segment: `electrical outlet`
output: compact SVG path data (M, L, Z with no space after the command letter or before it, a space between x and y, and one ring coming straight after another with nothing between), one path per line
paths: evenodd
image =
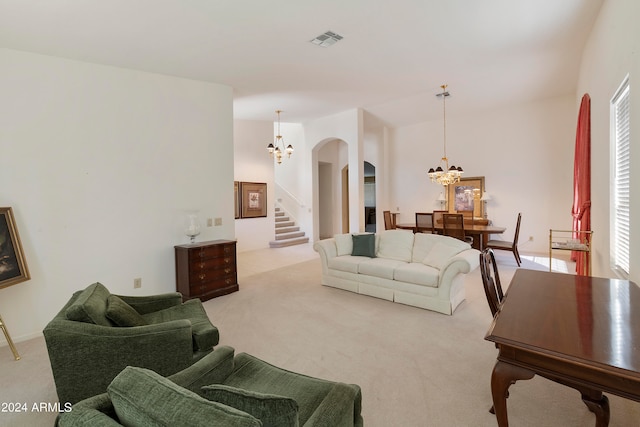
M215 226L221 226L222 224L222 218L215 218Z
M533 236L529 236L529 241L533 241L534 239L534 237Z
M143 279L139 278L135 278L134 281L134 289L141 288L142 285L141 280Z
M209 227L213 226L213 220L212 218L208 218L207 221L207 227Z

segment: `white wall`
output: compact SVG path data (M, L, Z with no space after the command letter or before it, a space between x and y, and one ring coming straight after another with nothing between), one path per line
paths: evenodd
M36 336L75 291L99 280L115 293L134 295L156 294L175 290L174 245L186 243L188 239L183 233L183 222L187 211L197 211L202 219L221 217L223 226L204 228L198 240L234 238L233 203L232 89L225 86L8 50L0 48L0 180L2 184L0 206L13 206L32 280L0 290L0 311L16 341ZM142 288L133 290L133 278L142 278Z
M267 182L267 217L235 219L235 233L237 240L237 251L242 252L259 249L268 248L269 242L275 238L274 213L275 196L274 179L274 161L268 154L266 147L274 139L273 122L240 120L234 120L234 163L235 167L234 176L236 181L255 182Z
M630 79L631 97L631 163L630 172L631 194L630 279L640 284L640 228L636 226L640 221L640 189L638 175L640 164L640 93L640 27L637 23L640 12L640 3L636 0L606 0L601 10L584 50L578 83L577 106L583 93L589 93L591 98L592 156L592 227L594 232L593 275L615 278L615 273L611 270L609 261L610 247L610 215L609 208L612 202L610 192L610 100L628 73Z
M571 228L573 152L577 114L573 95L531 103L511 106L505 109L480 111L473 115L447 115L447 153L450 163L464 167L464 177L484 176L486 189L494 198L487 207L489 217L495 225L507 228L502 238L509 240L513 238L518 211L523 213L519 246L522 252L547 252L549 228ZM444 187L430 182L427 170L438 165L443 152L442 120L437 120L391 130L390 157L390 208L401 211L397 222L413 222L415 212L439 209L441 204L436 200ZM533 242L528 241L529 236L533 236Z

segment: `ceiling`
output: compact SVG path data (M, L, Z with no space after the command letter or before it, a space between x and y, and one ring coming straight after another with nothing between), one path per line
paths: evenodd
M446 82L452 95L447 102L448 113L510 105L514 103L575 93L582 48L604 0L320 0L0 0L0 47L225 84L234 88L234 118L275 121L275 109L283 109L282 122L301 122L355 108L364 108L369 119L394 127L419 122L442 112L435 95ZM345 38L328 49L314 45L310 40L330 29Z

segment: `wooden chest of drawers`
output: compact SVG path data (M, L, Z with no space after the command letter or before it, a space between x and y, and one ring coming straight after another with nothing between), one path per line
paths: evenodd
M198 298L204 301L222 295L237 291L239 287L237 281L236 248L236 242L229 240L216 240L175 246L176 274L176 288L183 296L184 300Z

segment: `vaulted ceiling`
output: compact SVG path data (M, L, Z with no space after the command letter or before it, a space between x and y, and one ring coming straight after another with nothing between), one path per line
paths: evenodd
M372 118L393 127L422 121L442 111L435 95L446 82L452 95L446 109L456 111L489 108L574 93L582 49L603 0L300 0L0 0L0 47L225 84L234 88L234 118L257 120L275 120L275 109L283 109L282 122L300 122L354 108L363 108ZM344 38L328 49L309 42L329 29Z

